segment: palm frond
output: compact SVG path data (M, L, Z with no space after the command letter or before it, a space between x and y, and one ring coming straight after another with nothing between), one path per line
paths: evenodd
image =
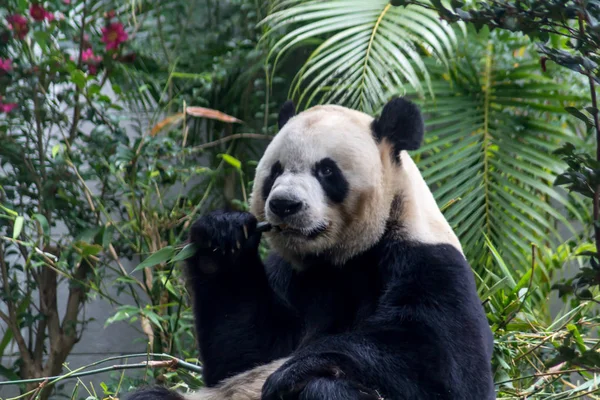
M425 55L432 55L436 60L447 66L454 54L457 40L455 31L432 11L419 7L392 7L388 0L334 0L325 2L318 0L278 0L272 13L262 22L271 26L271 33L284 28L293 27L271 49L269 60L274 59L274 70L280 57L288 50L308 40L323 39L322 43L315 49L297 75L292 85L290 97L295 99L300 107L318 103L336 103L367 112L371 112L384 102L389 91L408 86L421 94L427 91L432 94L429 73L424 61Z
M525 60L519 64L507 63L494 50L494 43L490 40L481 57L471 61L466 57L457 66L453 80L434 82L435 100L423 102L424 111L428 113L426 143L416 154L425 178L430 184L440 205L453 202L444 212L459 236L473 265L483 267L488 263L490 255L483 238L487 236L503 257L515 267L528 268L527 255L531 253L531 243L541 248L564 242L565 231L577 235L565 211L578 220L584 220L585 207L577 207L567 194L553 186L554 179L564 168L564 164L552 154L561 141L579 142L579 138L559 120L564 114L564 103L582 101L580 96L562 94L570 92L571 86L538 73L539 65L535 60Z

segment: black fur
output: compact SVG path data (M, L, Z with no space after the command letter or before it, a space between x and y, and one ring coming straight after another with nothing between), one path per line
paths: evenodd
M347 197L349 190L349 184L335 161L330 158L324 158L315 165L314 174L319 181L324 191L330 200L336 203L342 203Z
M401 150L415 150L419 148L423 140L424 130L424 124L422 116L418 108L415 104L404 98L399 97L393 99L385 105L380 117L374 120L372 124L373 133L377 140L380 141L385 138L393 145L396 158L399 161L399 154Z
M281 163L278 161L272 165L269 176L265 179L263 184L262 191L263 200L266 201L268 197L276 179L283 173L283 169Z
M341 400L376 399L379 395L387 400L490 400L495 398L490 364L493 343L489 327L477 294L472 271L461 253L451 245L429 245L400 241L387 232L380 242L342 267L330 265L326 260L314 256L304 270L298 272L276 254L271 255L264 266L257 254L258 235L253 229L256 220L249 213L216 213L201 218L192 228L192 238L199 246L211 239L218 249L228 249L245 224L250 237L236 254L224 255L205 246L188 262L189 282L193 291L198 335L207 386L213 386L223 379L281 357L292 355L291 359L269 377L263 388L263 399ZM215 265L217 272L204 273L206 263Z
M289 120L290 119L295 116L295 107L294 103L290 100L287 100L282 106L279 113L278 119L278 123L279 129L282 129L283 127Z

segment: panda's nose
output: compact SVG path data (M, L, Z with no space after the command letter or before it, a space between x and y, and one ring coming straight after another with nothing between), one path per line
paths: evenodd
M271 199L269 202L269 207L272 212L279 217L282 218L295 214L302 208L303 203L299 201L295 200L285 199Z

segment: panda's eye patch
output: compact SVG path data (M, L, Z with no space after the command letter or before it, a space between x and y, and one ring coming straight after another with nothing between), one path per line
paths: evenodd
M331 177L336 174L342 174L338 167L336 162L329 158L325 158L316 163L315 168L315 172L318 177L326 178Z
M274 184L276 179L283 173L283 168L280 162L278 161L272 165L271 170L269 176L265 180L263 185L262 190L263 199L266 201Z
M344 201L349 191L349 185L342 172L335 161L330 158L325 158L316 163L314 169L314 173L324 190L326 194L333 202L340 203Z

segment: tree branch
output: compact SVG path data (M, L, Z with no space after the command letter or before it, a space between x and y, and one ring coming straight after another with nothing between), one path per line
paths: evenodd
M15 306L13 301L10 296L10 289L7 265L4 258L4 245L0 240L0 272L2 279L4 292L6 296L5 302L7 306L9 314L7 315L3 313L1 314L2 318L7 324L9 328L13 332L13 336L19 349L24 364L23 373L30 376L36 369L28 347L24 338L21 333L19 325Z
M191 148L192 151L196 151L203 150L207 148L213 147L226 142L237 139L253 139L272 140L273 136L263 134L243 133L235 134L221 138L222 139L215 140L201 145L195 146Z
M73 111L72 124L71 128L69 132L69 143L71 143L75 138L79 121L80 113L80 108L79 98L81 93L81 89L77 86L74 98L75 102ZM81 28L79 40L80 40L79 47L78 65L78 69L81 69L82 63L84 41L85 39L85 31L87 12L87 4L86 0L83 0L83 6Z
M41 382L41 384L21 395L7 400L15 400L23 398L37 392L42 389L46 389L58 382L65 379L76 378L83 376L112 371L139 368L159 368L163 367L170 368L180 368L198 373L202 373L202 367L187 362L167 354L142 353L140 354L133 354L120 356L110 357L76 369L66 374L57 376L0 382L0 386L8 385L29 384ZM150 360L134 364L122 364L86 371L82 371L88 368L111 360L120 359L131 358L134 357L156 357L165 358L168 360Z

